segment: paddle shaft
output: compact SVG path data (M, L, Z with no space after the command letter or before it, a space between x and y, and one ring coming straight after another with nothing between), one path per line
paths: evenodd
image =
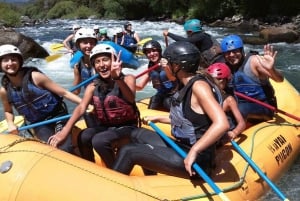
M136 79L151 71L154 70L160 66L159 62L158 64L156 64L144 71L136 76Z
M69 91L71 91L71 92L89 83L96 78L100 76L99 75L98 73L96 74L80 83L77 85L70 88Z
M224 201L229 201L229 199L221 190L213 181L202 169L196 162L195 164L194 162L193 167L198 174L203 178L205 182L207 182L210 186L220 198ZM159 134L161 138L173 148L182 158L186 158L187 154L173 141L159 128L152 122L149 122L149 125Z
M266 103L253 98L239 92L234 92L237 96L253 102L263 106L275 112L277 112L285 115L298 121L300 121L300 117L298 117L292 114L290 114L277 108Z
M29 129L40 126L52 123L59 121L61 121L67 119L71 117L71 114L67 114L69 115L66 115L59 117L47 120L40 122L34 123L29 125L23 126L19 128L18 127L18 131L26 130Z
M63 120L70 118L72 116L69 114L67 115L66 115L59 117L47 120L41 122L35 123L18 128L18 132L19 131L25 130L40 126L52 123ZM73 87L68 91L72 91L71 92L81 87L82 86L87 84L99 76L99 74L95 74L97 75L94 75L88 79Z
M279 189L263 172L255 163L243 150L233 139L231 142L231 143L233 146L237 151L250 165L266 182L274 191L282 200L287 201L288 201L288 199Z
M168 36L164 36L165 44L167 48L168 46Z

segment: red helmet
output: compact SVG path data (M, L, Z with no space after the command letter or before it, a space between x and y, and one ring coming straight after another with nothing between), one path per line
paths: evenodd
M231 72L228 66L224 63L215 63L211 65L207 68L207 71L212 77L222 79L227 78L225 79L230 79L231 77Z

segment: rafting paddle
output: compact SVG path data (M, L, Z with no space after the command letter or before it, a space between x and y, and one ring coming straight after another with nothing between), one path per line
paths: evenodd
M142 72L136 76L136 79L151 71L154 70L160 66L159 62L158 64L156 64L152 66L146 70Z
M248 96L239 92L234 92L237 96L250 101L256 103L265 107L275 112L277 112L285 115L298 121L300 121L300 117L298 117L292 114L288 113L273 106L261 101L254 98Z
M198 174L203 178L205 182L207 182L210 186L221 199L221 200L225 201L229 201L229 199L214 182L202 169L196 162L195 164L194 162L193 167ZM187 154L173 141L158 127L152 122L150 120L149 124L163 140L171 146L182 158L186 158Z
M266 182L274 191L281 199L285 201L289 201L289 200L279 189L263 172L255 163L243 150L234 140L231 140L231 143L232 145L237 151L250 165Z

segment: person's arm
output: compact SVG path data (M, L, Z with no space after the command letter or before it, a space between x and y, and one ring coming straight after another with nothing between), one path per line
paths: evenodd
M277 51L274 51L273 46L272 46L268 44L264 46L264 55L262 56L258 55L254 55L250 57L250 62L252 72L261 79L264 80L262 79L270 78L277 82L282 82L284 79L284 77L281 72L278 71L275 67L275 61L277 53Z
M73 86L77 86L82 80L81 77L79 70L79 64L75 64L74 67L74 71L73 69L74 75ZM77 95L80 94L81 90L81 87L77 89L72 92Z
M176 34L171 33L166 30L163 33L164 36L167 36L171 38L176 41L184 41L189 42L194 44L200 41L203 41L204 39L204 34L201 32L198 33L198 32L191 35L192 36L187 37L183 37Z
M148 125L149 121L154 122L152 123L157 123L157 122L166 124L170 124L171 122L169 115L163 115L165 116L160 115L162 116L145 116L142 118L142 122L147 125Z
M231 140L232 139L233 139L238 135L244 131L246 127L246 123L238 107L238 105L236 101L233 96L228 96L225 100L223 104L224 111L226 111L230 110L232 113L234 117L237 124L235 128L230 131L227 132L227 133ZM224 108L224 107L228 107L229 108Z
M54 82L49 78L45 75L39 72L32 72L32 79L36 86L46 89L58 95L59 96L63 97L77 104L78 104L81 102L81 98L78 96L67 90Z
M145 74L138 78L137 82L136 83L136 90L139 91L143 89L149 81L150 80L149 75L147 72L146 74Z
M95 87L94 83L90 83L87 87L84 94L82 101L77 105L73 112L71 117L65 125L61 131L52 136L48 139L48 144L50 144L52 146L57 147L60 143L64 141L71 131L74 125L83 114L84 114L88 107L93 95Z
M7 96L7 92L5 88L3 87L1 87L0 90L0 95L2 102L4 114L5 118L7 122L8 128L8 132L14 134L18 134L18 128L14 123L14 117L12 105L8 102Z
M188 153L186 158L184 160L185 167L191 177L194 174L192 170L192 164L195 162L197 155L206 149L213 144L222 137L225 132L229 129L229 124L225 113L222 108L216 100L212 92L211 88L206 82L202 81L196 81L192 88L192 93L191 106L194 111L201 113L207 114L210 119L212 123L199 140L193 145Z
M63 46L64 45L66 49L69 49L67 50L71 53L73 53L73 51L71 47L69 45L69 41L71 41L73 39L74 35L75 34L73 34L69 35L63 42Z
M138 34L135 32L134 35L134 37L138 44L139 41L140 43L140 38Z
M120 58L121 50L117 56L116 61L113 54L111 56L111 77L118 85L123 96L128 102L133 103L135 102L136 80L134 76L132 75L127 75L123 78L125 79L120 79L120 77L122 74L122 62L120 59Z

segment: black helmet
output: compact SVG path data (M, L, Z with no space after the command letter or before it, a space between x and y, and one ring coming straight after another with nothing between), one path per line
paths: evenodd
M169 45L165 50L163 54L163 58L166 58L170 63L174 63L179 64L181 69L186 72L190 72L195 73L198 69L200 62L200 52L196 46L189 42L182 41L178 41Z
M155 49L159 50L160 55L162 51L162 49L160 43L154 40L151 40L147 42L143 45L143 53L146 54L146 50L149 49Z
M132 25L129 21L127 22L125 22L124 27L125 30L127 30L127 27Z

